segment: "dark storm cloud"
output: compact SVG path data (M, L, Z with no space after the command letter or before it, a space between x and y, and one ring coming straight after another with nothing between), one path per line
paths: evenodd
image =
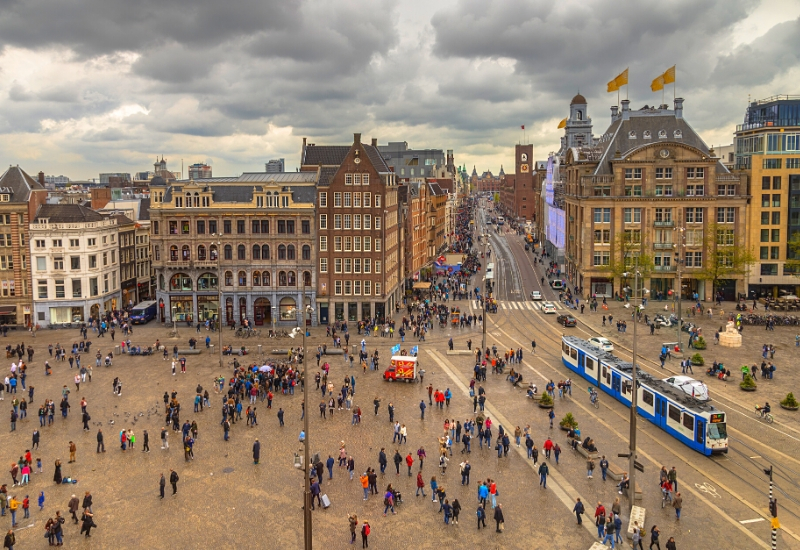
M137 51L161 43L174 40L180 43L207 46L224 42L234 37L270 29L286 29L294 25L300 4L299 0L237 0L230 2L215 0L56 0L5 0L0 3L0 45L12 45L34 49L53 46L67 46L87 57L118 51Z

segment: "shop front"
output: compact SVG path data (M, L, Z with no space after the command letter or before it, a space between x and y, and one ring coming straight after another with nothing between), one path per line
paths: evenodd
M194 317L193 313L194 309L193 297L191 296L170 296L170 310L173 317L173 321L182 322L189 322L193 321Z
M264 297L260 297L254 303L254 322L256 326L271 325L272 323L272 308L270 300Z
M150 283L137 283L137 290L138 302L147 301L152 300L150 289Z
M197 295L197 308L199 321L203 322L206 320L215 320L218 314L219 308L218 294L210 295Z
M383 302L375 304L375 315L380 323L385 322L386 318L386 303Z
M319 302L319 312L320 324L327 325L329 321L329 304L326 302Z
M279 306L279 320L282 322L289 322L297 320L297 303L294 298L286 296L280 299Z
M692 300L696 294L699 300L706 300L705 290L706 284L705 286L706 281L692 278L681 278L681 298L687 300Z
M103 302L104 312L108 312L117 311L120 305L117 297L113 297Z
M358 319L358 305L356 302L348 303L348 316L347 318L348 322L356 322Z
M0 306L0 325L17 325L17 307L13 305L8 306Z
M613 295L613 280L609 278L602 278L594 277L590 279L591 294L599 298L605 297L610 299Z
M656 278L654 277L650 279L650 300L669 300L673 299L673 287L675 280L672 278Z
M371 303L369 302L362 302L361 307L362 311L361 316L361 320L366 320L371 319Z
M141 301L137 295L137 288L136 279L130 279L123 282L121 286L122 290L122 303L124 307L131 307L137 304Z
M334 302L334 316L335 314L334 321L345 321L344 314L344 303L338 302Z

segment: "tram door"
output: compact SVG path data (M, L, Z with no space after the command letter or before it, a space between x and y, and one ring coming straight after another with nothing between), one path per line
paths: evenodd
M612 389L614 393L615 398L619 399L620 395L621 387L621 376L616 372L612 372Z
M666 400L656 394L656 401L655 412L656 422L660 427L665 428L666 426Z
M695 440L698 445L705 447L705 421L700 417L696 417L696 435Z

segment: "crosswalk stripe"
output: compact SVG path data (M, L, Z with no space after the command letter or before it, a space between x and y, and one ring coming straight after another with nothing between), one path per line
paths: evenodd
M525 305L528 310L532 310L534 309L530 303L531 302L524 302Z
M518 303L516 302L512 302L513 308L516 309L520 309Z
M501 302L500 304L502 309L506 309L506 304L505 302Z

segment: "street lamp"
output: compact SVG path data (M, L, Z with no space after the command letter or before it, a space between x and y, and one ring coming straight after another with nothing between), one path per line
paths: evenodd
M484 285L484 299L483 312L482 343L481 354L483 354L486 348L486 336L488 320L488 286L490 283L484 274L484 281L487 281ZM487 260L486 253L489 237L488 232L481 235L483 242L484 251L483 253L484 273L486 273Z
M682 341L682 266L684 262L683 253L685 250L685 228L679 227L674 229L678 234L681 242L672 245L675 250L674 257L677 269L678 289L678 312L677 316L678 320L677 332L678 348L682 353L681 339Z
M222 246L221 241L222 233L217 234L212 233L212 238L216 238L217 242L217 268L218 278L217 282L218 288L218 304L217 319L219 366L221 370L224 368L222 334L222 310L223 306L222 285L224 279L221 269L221 250Z

